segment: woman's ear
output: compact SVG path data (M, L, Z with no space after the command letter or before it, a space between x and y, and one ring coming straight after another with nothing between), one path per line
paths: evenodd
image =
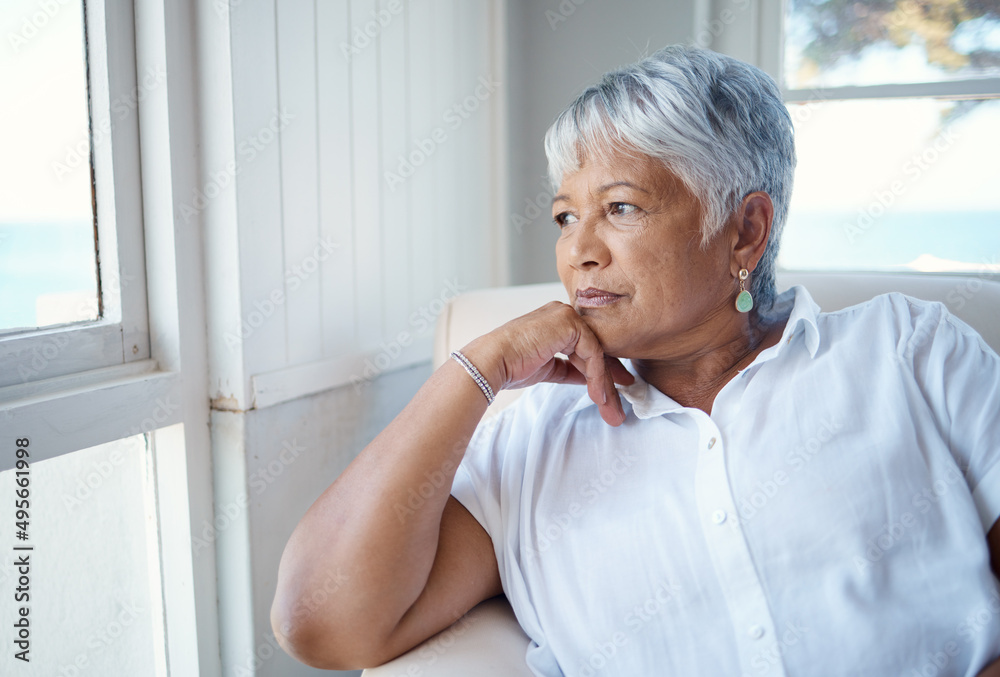
M736 215L736 241L733 252L733 274L737 275L740 268L747 268L750 272L754 271L765 250L771 230L774 212L773 204L769 195L762 191L755 191L744 197Z

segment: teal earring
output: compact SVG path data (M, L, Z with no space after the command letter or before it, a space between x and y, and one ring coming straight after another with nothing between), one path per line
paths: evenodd
M753 298L749 291L746 290L745 283L749 276L749 272L746 268L742 268L739 272L740 287L740 291L736 299L735 305L737 310L742 313L749 312L753 307Z

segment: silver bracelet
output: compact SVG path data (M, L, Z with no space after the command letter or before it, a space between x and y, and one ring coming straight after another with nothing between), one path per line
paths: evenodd
M494 393L490 385L475 366L460 351L453 351L450 356L462 365L482 391L488 401L488 405L493 403L495 399Z

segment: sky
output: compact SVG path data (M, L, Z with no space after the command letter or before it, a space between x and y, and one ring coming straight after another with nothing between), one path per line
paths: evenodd
M86 153L88 134L88 115L82 28L82 3L78 0L56 0L50 3L49 16L36 0L4 0L0 5L0 89L4 94L0 110L0 152L4 160L0 165L0 223L27 221L90 221L91 215L90 177L86 162L60 177L52 165L65 161L72 148L81 142Z
M825 102L803 106L793 104L799 161L792 206L795 211L839 210L852 211L865 208L895 181L902 181L906 189L894 198L895 211L1000 211L1000 166L994 161L1000 154L1000 101L984 104L946 129L941 126L942 115L951 104L934 100L906 101ZM53 0L51 17L36 0L3 0L0 10L0 88L5 94L0 112L0 150L6 162L0 163L0 223L30 221L89 221L91 217L89 174L85 162L60 175L56 164L87 159L74 146L86 151L87 111L80 0ZM823 71L824 84L868 84L881 81L914 82L941 78L941 71L927 64L921 47L911 45L903 49L867 49L862 59ZM918 167L913 158L926 152L934 161ZM789 71L797 57L793 45L785 59ZM999 28L980 40L1000 42Z

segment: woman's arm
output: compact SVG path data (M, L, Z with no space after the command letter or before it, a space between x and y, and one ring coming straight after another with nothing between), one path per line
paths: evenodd
M991 567L996 577L1000 579L1000 520L997 520L990 529L987 535L987 540L990 553ZM978 673L977 677L1000 677L1000 657L988 665Z
M438 369L391 424L369 444L305 514L288 542L282 558L271 618L277 639L288 652L313 666L344 669L382 664L451 624L477 603L502 592L491 540L474 518L449 494L455 473L471 437L488 404L473 379L453 359ZM606 421L617 425L624 419L614 382L632 382L632 378L617 360L606 360L598 341L581 317L568 305L552 303L470 343L463 351L495 389L521 387L542 381L585 383ZM414 509L411 494L423 485L422 501ZM553 358L558 351L568 356L568 362ZM428 497L427 484L436 488Z

